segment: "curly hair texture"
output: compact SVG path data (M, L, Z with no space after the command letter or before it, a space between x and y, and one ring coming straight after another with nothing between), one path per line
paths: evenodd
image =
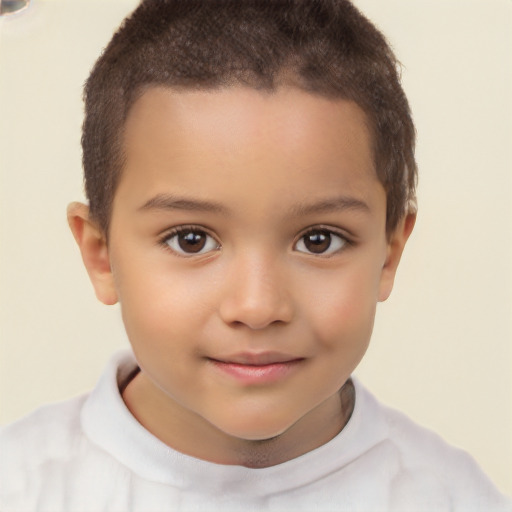
M107 234L115 190L123 167L123 129L130 107L146 88L153 85L179 89L211 89L239 85L270 91L282 86L293 86L314 94L353 101L365 112L372 135L374 159L377 175L387 194L387 232L391 233L406 212L415 207L417 168L414 155L415 131L408 102L400 83L400 66L385 38L348 0L143 0L133 13L124 21L96 63L87 81L84 92L85 110L82 139L85 186L92 217Z

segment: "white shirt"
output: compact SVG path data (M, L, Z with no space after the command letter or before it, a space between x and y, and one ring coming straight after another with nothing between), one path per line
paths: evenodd
M253 511L372 511L412 512L417 511L512 511L512 501L501 495L468 455L447 445L436 435L414 424L402 414L383 406L355 379L356 402L351 419L339 435L319 448L282 464L260 469L215 464L187 456L168 447L140 425L124 404L119 389L137 367L132 353L124 352L114 356L93 393L62 403L43 407L21 420L2 429L0 436L0 511L5 512L68 512Z

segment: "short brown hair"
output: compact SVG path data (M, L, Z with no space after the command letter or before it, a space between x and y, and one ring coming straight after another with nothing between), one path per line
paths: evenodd
M407 99L400 84L399 65L384 37L348 0L143 0L137 9L124 21L95 65L84 89L85 115L82 138L85 185L92 218L108 233L113 198L123 165L123 129L130 107L149 85L194 89L210 89L235 85L244 85L257 89L272 90L281 85L292 85L314 94L354 101L365 111L372 132L374 157L377 174L387 193L387 232L391 232L414 202L417 169L414 156L415 132Z

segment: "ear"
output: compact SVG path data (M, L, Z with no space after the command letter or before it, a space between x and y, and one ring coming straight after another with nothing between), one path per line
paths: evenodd
M416 217L416 213L409 213L403 218L388 239L387 252L386 260L382 270L380 283L378 300L381 302L385 301L391 293L397 269L406 243L415 225Z
M81 252L82 258L96 293L97 298L103 303L107 305L114 305L118 300L109 258L108 247L106 237L96 222L92 221L89 214L89 209L85 204L74 202L69 205L67 209L67 217L70 228Z

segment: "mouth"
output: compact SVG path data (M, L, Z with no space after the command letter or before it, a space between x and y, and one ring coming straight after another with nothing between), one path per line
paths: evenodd
M266 352L264 353L241 353L219 358L208 358L214 367L224 375L246 385L253 385L274 383L283 380L296 370L304 360L304 358L294 356L275 352Z
M275 364L292 362L303 358L284 353L271 351L264 352L242 352L210 359L224 363L253 366L262 366Z

